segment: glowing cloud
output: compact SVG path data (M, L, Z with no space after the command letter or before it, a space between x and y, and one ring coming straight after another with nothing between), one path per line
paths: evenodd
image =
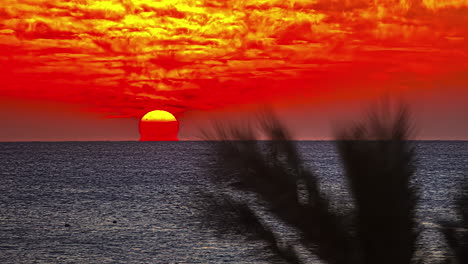
M357 97L380 90L425 89L438 85L468 85L468 2L461 0L439 1L432 0L414 1L371 1L353 0L349 1L263 0L165 0L161 1L139 0L111 0L105 1L83 0L3 0L0 9L0 95L54 100L86 104L98 111L117 115L139 117L150 109L164 109L178 115L189 109L210 109L231 105L291 98L299 95L311 97L336 91L344 96Z

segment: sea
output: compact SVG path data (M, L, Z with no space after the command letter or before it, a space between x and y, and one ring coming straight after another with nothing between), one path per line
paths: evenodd
M181 142L22 142L0 143L0 263L268 263L260 241L246 241L242 235L221 236L215 226L211 228L205 224L200 204L203 192L217 192L209 177L215 163L211 162L216 154L213 142ZM454 201L468 172L468 141L418 141L413 143L416 150L416 174L412 183L417 186L420 199L417 209L417 220L421 230L420 243L424 258L431 263L439 262L447 248L439 229L440 220L457 220ZM305 164L319 175L322 190L332 199L342 199L348 195L340 160L333 141L296 141Z

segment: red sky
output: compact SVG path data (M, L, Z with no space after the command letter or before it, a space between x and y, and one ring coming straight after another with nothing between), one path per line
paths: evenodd
M196 127L204 125L213 116L229 119L235 115L249 116L255 105L273 104L279 115L300 139L321 139L330 137L330 121L352 119L371 102L383 94L405 99L413 109L421 139L468 139L467 105L468 99L468 0L378 1L336 1L196 0L132 0L95 1L90 0L3 0L0 13L0 140L138 140L138 119L148 111L159 109L170 111L181 120L181 140L195 137Z

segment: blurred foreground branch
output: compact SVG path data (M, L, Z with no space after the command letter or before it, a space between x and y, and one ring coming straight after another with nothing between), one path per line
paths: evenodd
M447 258L446 263L468 264L468 179L465 175L465 180L464 184L461 189L460 195L457 200L456 205L457 212L460 218L460 221L441 221L442 233L443 233L448 246L452 254L452 258Z
M419 263L416 254L419 229L415 219L415 210L418 200L417 189L410 184L415 173L415 151L409 139L411 132L411 124L408 112L404 106L391 115L387 109L376 110L370 114L366 121L337 131L337 149L344 168L344 177L348 184L348 189L354 201L354 211L332 210L330 206L332 201L323 193L316 173L306 168L286 128L272 115L265 115L258 123L258 129L216 125L215 130L216 136L222 140L215 144L219 171L214 172L213 182L225 191L215 193L206 212L206 220L218 222L218 230L226 235L230 233L243 234L247 239L263 241L274 259L290 263L305 263L308 259L300 249L304 249L326 263L385 263L392 264ZM445 235L461 264L466 262L466 244L468 236L455 234L455 229L446 222ZM299 236L298 241L287 241L267 219L265 213L293 229ZM459 206L465 230L468 217L466 207L467 200L465 195ZM258 142L256 132L261 132L271 140Z

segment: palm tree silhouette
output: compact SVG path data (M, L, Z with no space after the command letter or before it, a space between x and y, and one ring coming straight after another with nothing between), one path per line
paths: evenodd
M444 235L445 239L450 250L453 255L452 257L446 259L446 263L468 264L468 177L465 175L465 181L463 186L460 190L460 195L457 200L456 205L457 211L460 217L460 222L452 221L441 221L441 230Z
M354 200L355 207L352 212L331 209L331 200L322 192L316 173L306 168L287 130L273 115L266 115L260 120L258 129L269 137L270 141L255 141L257 131L251 127L242 128L216 125L216 134L221 140L216 145L218 169L213 175L213 182L227 191L223 193L215 192L211 194L211 202L206 210L206 220L217 223L218 230L224 234L229 234L233 232L245 234L247 239L261 240L265 242L274 259L280 259L289 263L305 263L307 258L297 250L299 245L326 263L392 263L410 263L415 261L416 241L419 234L414 218L417 199L417 190L409 184L415 172L414 161L415 153L408 139L410 132L409 116L405 107L400 107L394 116L383 111L377 111L370 115L368 120L349 129L341 129L337 134L337 148L344 168L349 190ZM260 207L274 218L295 230L299 236L298 242L287 242L262 215ZM251 199L257 199L260 203L252 204Z

